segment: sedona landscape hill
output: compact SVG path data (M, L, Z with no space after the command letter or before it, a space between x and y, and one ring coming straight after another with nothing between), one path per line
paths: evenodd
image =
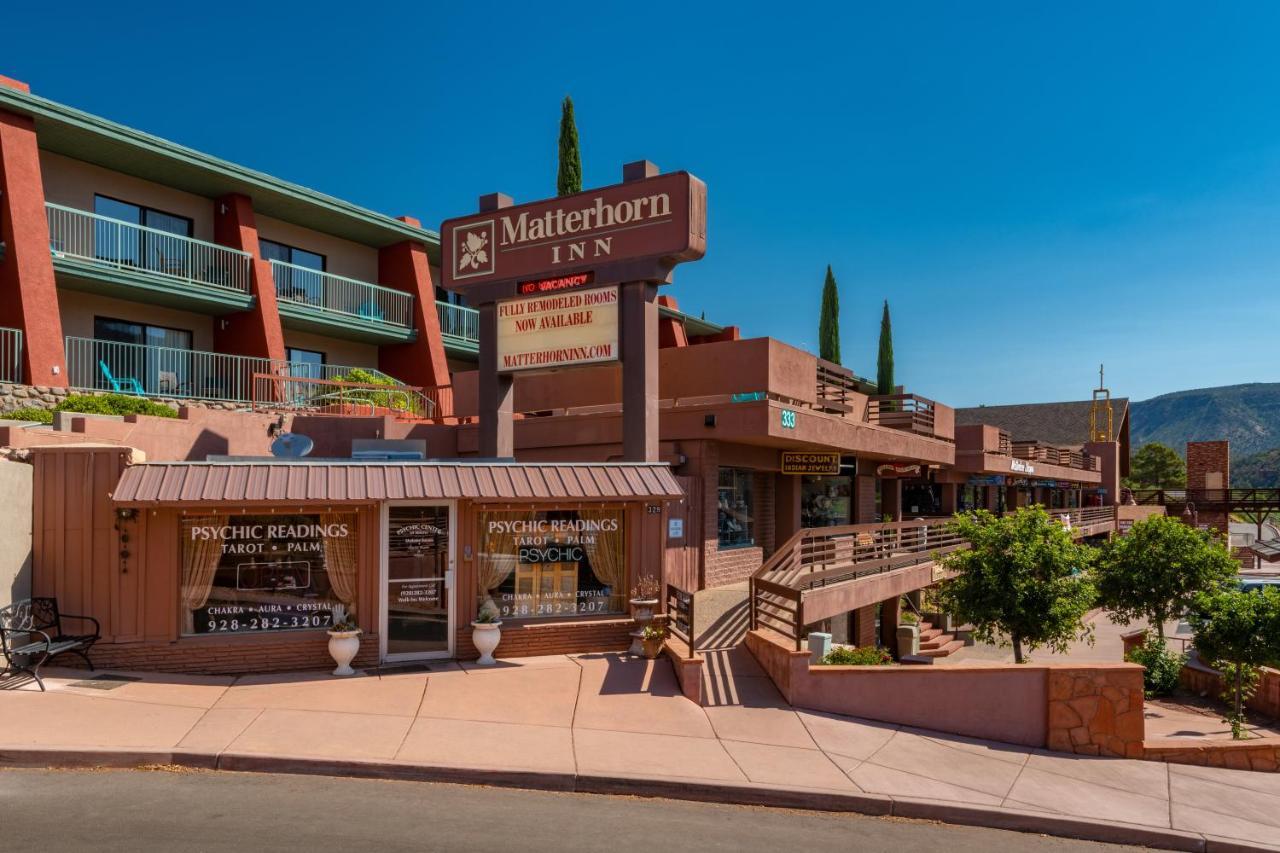
M1232 485L1280 485L1280 483L1246 482L1245 478L1263 474L1269 479L1277 478L1276 464L1270 464L1269 472L1254 472L1249 458L1280 447L1280 383L1249 383L1236 385L1184 390L1130 403L1130 426L1134 451L1146 443L1159 442L1184 455L1187 441L1226 439L1230 442L1233 466Z

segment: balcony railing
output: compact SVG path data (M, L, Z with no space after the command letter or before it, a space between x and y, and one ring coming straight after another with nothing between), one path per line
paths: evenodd
M23 379L23 334L21 330L9 328L0 328L0 382L13 383L21 383Z
M194 399L249 404L253 398L253 379L254 375L269 374L311 380L329 381L348 374L355 368L339 365L318 365L228 354L73 337L65 338L69 386L74 390L116 392L171 399ZM373 369L362 368L380 379L388 377Z
M436 304L442 336L447 337L452 337L470 342L479 343L479 313L474 309L439 301Z
M934 401L912 394L896 394L894 395L879 395L870 397L867 410L867 421L873 424L916 433L921 435L932 436L935 432Z
M55 257L69 257L123 270L142 271L174 280L210 286L246 294L250 291L250 255L234 249L56 204L46 203L51 251Z
M325 311L406 328L412 328L412 295L406 292L275 260L270 260L277 298L283 302L305 305Z
M1016 458L1090 471L1100 470L1100 460L1088 453L1046 444L1036 441L1024 441L1013 441L1011 455Z

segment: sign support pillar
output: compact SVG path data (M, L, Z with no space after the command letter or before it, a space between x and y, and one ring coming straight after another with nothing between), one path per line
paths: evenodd
M493 301L485 301L478 306L479 322L479 452L482 457L495 458L514 458L513 424L514 400L513 375L498 371L498 305ZM514 203L511 197L501 193L492 193L479 197L479 212L489 212L509 207Z
M623 459L634 462L659 462L659 349L658 342L659 316L656 285L649 282L637 281L622 284L620 298L620 345L622 365L623 439Z

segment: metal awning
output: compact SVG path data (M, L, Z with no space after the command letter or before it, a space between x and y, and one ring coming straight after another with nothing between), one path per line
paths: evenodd
M198 507L235 506L289 503L366 503L385 500L465 499L479 502L500 503L527 501L586 501L679 500L686 497L666 463L572 463L436 462L365 462L345 460L328 460L143 463L124 470L112 496L117 505L144 507L171 506Z
M1272 539L1255 541L1244 549L1251 552L1266 562L1276 562L1280 561L1280 538L1274 538Z

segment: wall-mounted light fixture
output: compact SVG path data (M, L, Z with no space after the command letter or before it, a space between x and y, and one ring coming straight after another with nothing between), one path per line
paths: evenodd
M115 509L117 518L123 521L132 520L136 515L136 509L131 507L123 507Z

